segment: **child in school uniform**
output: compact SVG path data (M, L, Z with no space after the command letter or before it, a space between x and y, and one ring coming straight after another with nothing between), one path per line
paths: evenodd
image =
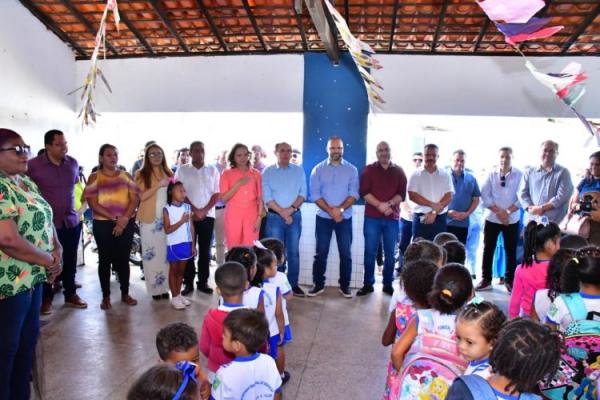
M127 400L141 400L158 399L181 400L208 400L208 397L204 397L198 387L198 384L195 378L195 365L185 362L180 362L175 365L164 363L158 364L150 368L137 379L130 389L127 395Z
M248 308L255 309L263 313L265 312L264 303L264 291L261 287L254 286L250 283L254 280L257 270L256 259L256 255L254 251L251 247L241 246L237 246L230 249L225 256L225 261L231 261L238 262L243 265L246 269L248 277L248 284L243 295L243 304Z

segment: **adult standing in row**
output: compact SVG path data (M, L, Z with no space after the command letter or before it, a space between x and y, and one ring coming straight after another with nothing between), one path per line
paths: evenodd
M528 169L524 172L522 180L519 188L519 199L522 207L526 210L530 217L537 217L546 216L550 222L560 223L566 214L570 197L573 191L573 187L569 171L562 166L556 163L559 147L558 143L548 140L541 144L541 162L539 166Z
M399 222L400 228L399 250L400 266L401 269L403 262L403 256L412 239L412 231L413 209L407 197L406 196L400 206L400 218ZM411 176L413 172L422 168L423 160L423 152L416 152L412 154L413 169L408 172L407 176Z
M198 249L197 268L198 277L197 286L198 290L207 294L212 294L213 290L208 284L210 261L210 252L214 228L215 214L214 207L219 197L219 188L220 174L216 167L205 163L205 152L204 143L195 140L190 146L190 151L192 160L191 164L183 165L176 171L176 179L182 182L187 194L187 201L192 207L194 227ZM186 289L193 288L194 267L193 260L186 267L184 281Z
M394 290L392 286L393 280L395 260L395 252L398 241L399 229L399 217L400 211L399 206L406 196L407 179L402 168L391 161L391 151L388 143L383 141L377 145L376 150L377 161L365 167L360 180L360 194L366 201L363 230L364 238L364 283L362 288L357 292L357 296L363 296L373 292L375 280L374 272L375 268L375 260L379 244L383 241L384 260L383 277L383 292L392 295Z
M252 155L252 167L262 174L266 166L263 160L267 157L266 153L260 145L254 145L251 147Z
M516 255L519 232L520 204L517 195L523 172L512 166L513 153L511 147L502 147L499 151L499 165L489 173L482 187L482 203L485 208L484 213L484 245L482 267L482 279L476 287L479 291L492 289L492 266L499 234L502 233L506 258L505 286L511 292L516 264Z
M351 298L352 294L349 288L352 268L351 248L352 240L352 205L359 199L359 181L357 168L343 159L344 145L341 137L331 137L327 143L328 158L315 166L311 172L310 181L310 193L311 199L320 209L317 214L315 227L316 243L316 253L313 265L313 278L314 286L308 291L308 296L313 297L323 292L325 285L325 275L332 234L335 230L340 261L340 276L339 280L340 292L344 297Z
M584 177L578 184L575 189L569 205L569 215L571 216L575 213L583 211L580 202L585 200L586 195L593 198L592 203L595 199L597 201L600 191L600 151L596 151L589 156L589 175ZM590 229L589 242L596 246L600 246L600 221L598 221L596 215L598 214L597 205L592 204L592 208L593 210L589 221L590 225Z
M221 200L226 203L224 216L226 245L230 248L237 246L251 246L258 239L263 210L261 173L250 166L250 153L246 145L238 143L233 146L228 156L230 168L221 175L220 186L220 192Z
M42 284L47 280L51 283L61 271L61 256L62 250L55 231L51 207L44 199L33 181L26 176L30 149L16 132L0 128L0 315L0 400L30 399L32 364L40 327L39 316L42 297Z
M190 155L190 149L186 147L177 150L176 159L174 164L171 168L172 172L175 173L179 167L183 165L187 165L189 163Z
M295 296L304 297L305 293L298 283L299 275L299 244L302 227L302 221L300 208L307 195L306 179L304 171L301 167L290 163L293 148L287 143L283 142L275 145L275 152L277 159L277 163L266 168L262 176L262 188L264 201L268 208L266 223L265 236L274 237L284 242L286 252L287 276Z
M167 201L167 188L169 179L173 174L167 163L163 149L155 143L145 149L142 166L136 173L135 180L140 190L140 202L137 214L139 224L143 256L145 281L148 294L155 300L169 297L169 288L168 283L169 265L166 259L166 237L163 227L162 211Z
M57 233L57 237L63 248L62 260L63 270L59 278L62 282L66 306L83 309L87 307L87 303L77 295L75 279L77 260L77 250L81 233L81 222L75 207L74 189L79 177L79 166L77 160L67 155L68 147L64 134L58 130L49 130L44 136L45 152L29 161L27 174L37 186L45 199L53 209L53 222ZM45 315L52 313L52 304L54 293L52 285L46 283L43 287L43 300L40 312Z
M225 262L225 256L226 248L224 230L224 220L225 204L220 198L215 205L215 219L214 238L216 255L215 255L217 264L220 265ZM221 150L216 161L215 166L221 176L227 168L227 150Z
M415 205L413 208L413 238L421 238L431 240L439 233L446 231L447 225L447 216L448 204L451 202L454 191L450 176L444 171L436 166L439 158L439 150L437 145L433 144L427 144L424 148L424 168L416 171L411 175L408 184L408 197Z
M466 153L462 150L456 150L453 154L451 176L454 190L454 194L451 201L448 206L447 231L454 234L460 242L466 245L469 226L469 217L476 209L480 201L481 193L477 181L473 175L465 170L465 161Z
M93 213L93 232L98 248L98 271L103 297L100 309L107 310L112 308L110 296L110 286L111 266L118 274L121 292L121 301L130 306L137 306L137 301L129 295L129 285L130 275L129 256L134 232L133 217L139 201L139 190L132 177L126 172L118 169L118 150L114 145L105 144L100 147L99 156L100 165L98 170L90 175L84 194Z

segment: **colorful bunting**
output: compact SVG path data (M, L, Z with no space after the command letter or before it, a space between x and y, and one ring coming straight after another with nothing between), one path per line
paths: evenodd
M493 21L508 23L526 23L540 10L545 6L545 2L542 0L485 0L483 1L477 1L478 4L488 16Z

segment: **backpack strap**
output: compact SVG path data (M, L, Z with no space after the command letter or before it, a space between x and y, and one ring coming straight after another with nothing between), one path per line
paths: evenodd
M579 293L574 293L570 294L561 294L560 296L565 303L574 322L575 321L586 320L588 312L582 297Z
M543 399L539 396L532 393L521 393L519 397L519 400L540 400Z
M496 400L497 398L492 388L487 381L483 378L477 375L464 375L457 378L460 380L467 386L472 395L473 399L480 400Z

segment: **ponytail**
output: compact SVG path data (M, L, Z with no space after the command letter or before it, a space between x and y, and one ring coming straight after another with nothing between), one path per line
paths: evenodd
M537 261L536 253L544 248L545 243L549 240L552 240L560 236L560 229L557 224L553 222L545 223L539 223L535 221L530 221L525 228L524 237L524 248L523 261L522 265L528 267Z

